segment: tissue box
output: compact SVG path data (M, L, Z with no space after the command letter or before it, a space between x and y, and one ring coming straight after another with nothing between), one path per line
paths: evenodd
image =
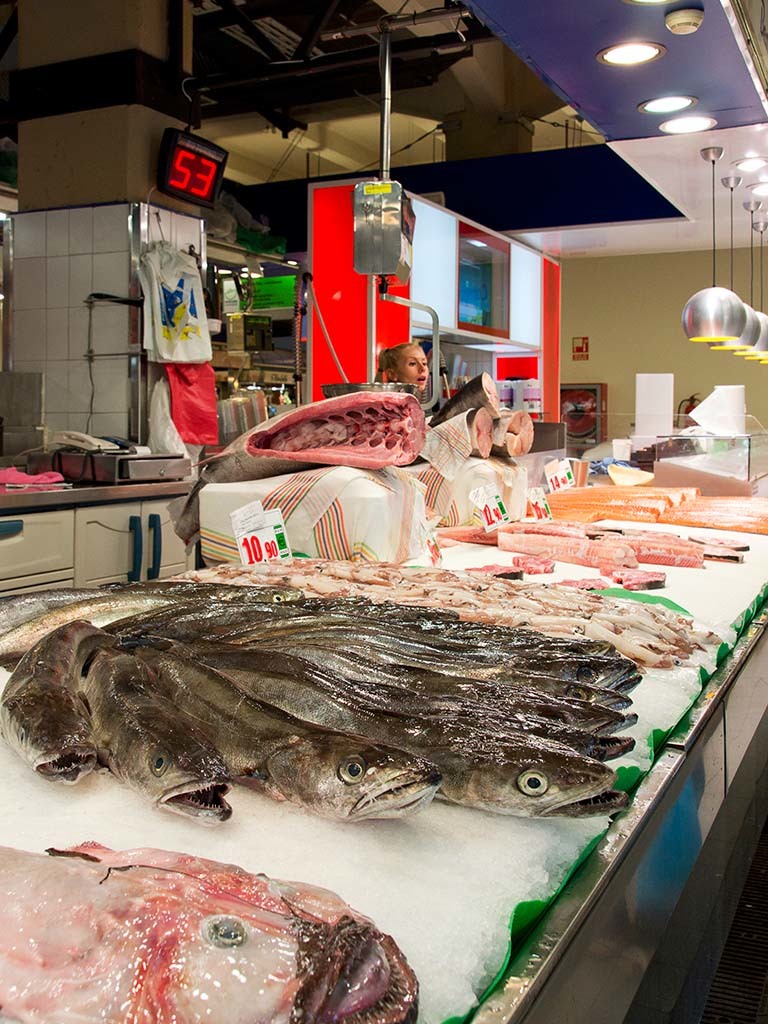
M323 467L318 469L260 480L228 484L209 484L200 491L201 553L206 564L240 561L230 517L231 513L257 499L267 509L280 509L285 523L287 539L294 556L344 560L401 562L420 556L427 546L428 530L423 488L412 476L397 468L369 471L344 467Z

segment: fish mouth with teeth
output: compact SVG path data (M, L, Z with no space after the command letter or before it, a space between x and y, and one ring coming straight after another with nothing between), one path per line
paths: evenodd
M598 813L613 814L626 807L629 802L628 793L616 790L608 790L592 797L570 802L565 802L548 809L542 811L542 816L556 816L560 815L569 817L592 816Z
M94 769L97 763L96 750L88 748L75 748L67 751L53 758L47 758L38 762L34 767L36 772L47 780L68 783L74 783Z
M228 782L216 781L207 785L186 783L167 792L159 799L159 805L171 811L212 823L228 820L232 814L232 808L224 798L230 789Z
M433 799L442 780L441 773L435 770L423 777L415 779L408 775L407 781L400 783L397 778L387 781L377 788L368 791L361 796L351 809L349 815L350 819L375 818L383 818L393 816L401 817L405 813L413 813L428 805Z

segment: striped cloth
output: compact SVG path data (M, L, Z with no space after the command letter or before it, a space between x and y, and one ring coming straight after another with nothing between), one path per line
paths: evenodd
M446 480L452 481L457 475L470 455L473 447L467 422L468 412L448 420L434 428L428 428L426 440L420 456L431 464Z

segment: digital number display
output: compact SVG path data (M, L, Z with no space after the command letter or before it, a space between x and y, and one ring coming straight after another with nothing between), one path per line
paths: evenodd
M186 132L168 128L164 133L161 145L158 169L158 190L201 206L213 207L219 192L228 155L227 151L205 140Z

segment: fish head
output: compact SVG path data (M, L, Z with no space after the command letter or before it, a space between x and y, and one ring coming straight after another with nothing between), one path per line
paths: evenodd
M129 654L120 652L100 652L92 664L90 684L92 691L102 685L114 698L103 703L99 715L99 745L102 750L102 759L114 774L162 808L211 824L227 820L233 811L224 798L229 789L229 774L222 756L199 731L192 720L155 689L155 679L148 665Z
M45 679L28 681L11 695L3 699L0 709L0 720L3 734L10 746L41 776L47 780L74 783L94 768L97 761L97 752L86 710L77 694Z
M265 787L272 795L298 804L317 814L338 820L355 821L372 818L399 817L420 809L432 800L442 777L433 763L405 752L368 743L354 737L319 731L292 737L267 759Z
M494 745L486 743L483 751L464 761L458 770L447 771L441 792L446 799L493 812L532 817L559 815L579 817L612 813L627 805L627 795L613 790L616 777L614 771L601 762L580 753L563 744L531 736L515 743L506 740Z
M173 954L174 982L170 996L174 1019L226 1021L230 1024L252 1024L257 1021L300 1020L342 1024L405 1024L415 1019L418 990L416 978L394 941L366 921L344 915L332 923L294 909L274 883L270 883L269 910L259 910L248 904L248 888L240 886L239 898L218 897L219 906L196 899L184 908L183 937Z

